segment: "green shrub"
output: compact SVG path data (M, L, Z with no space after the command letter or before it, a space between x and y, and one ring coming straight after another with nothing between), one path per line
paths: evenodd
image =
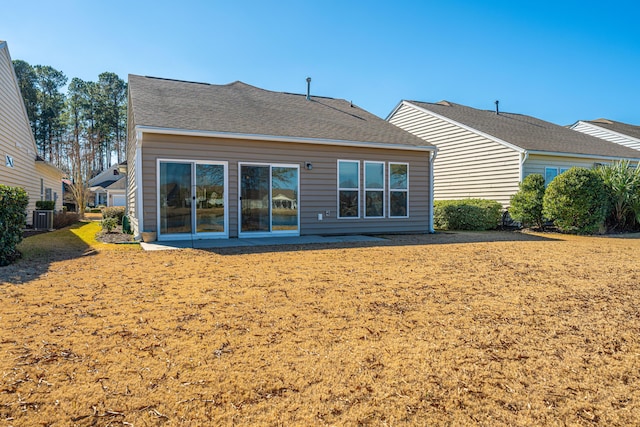
M477 231L494 229L498 226L502 213L502 206L496 201L481 199L465 199L461 200L440 200L434 202L434 224L435 228L446 230L473 230Z
M49 201L39 200L41 201L36 201L35 206L36 204L36 209L41 210L54 210L55 206L55 201Z
M512 219L519 222L525 227L533 225L539 228L544 228L545 219L543 213L543 200L545 192L545 182L544 177L540 174L529 174L519 185L519 191L511 197L510 204L509 213Z
M634 228L640 221L640 169L636 168L631 168L628 161L621 161L613 164L600 167L594 170L603 180L607 196L607 217L606 222L609 229L613 230L618 229L622 230Z
M103 219L110 218L116 218L118 224L122 224L122 220L125 212L125 208L123 207L110 207L102 209Z
M0 184L0 266L8 265L20 256L19 252L16 249L17 244L22 240L22 231L25 225L26 214L26 210L28 203L28 196L25 190L19 187L10 187Z
M597 232L603 227L606 214L607 199L603 180L595 171L583 168L574 167L556 177L548 186L545 193L543 203L543 214L554 222L561 231L582 234L591 234Z
M103 230L109 233L118 225L117 219L113 217L108 217L110 218L105 218L101 221L101 225L102 229Z

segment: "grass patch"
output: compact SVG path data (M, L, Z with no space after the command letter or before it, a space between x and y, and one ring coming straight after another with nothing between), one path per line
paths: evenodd
M45 273L15 286L0 271L0 421L13 425L586 425L628 426L640 420L640 375L638 369L640 318L637 303L640 299L640 240L541 234L526 241L515 241L506 233L449 234L393 237L378 246L359 248L335 245L323 249L282 247L273 252L218 254L202 250L160 251L97 251L95 255L52 262ZM460 244L453 236L482 236L482 241Z
M19 244L17 248L22 254L25 262L35 261L44 257L59 255L90 250L103 251L123 251L140 250L139 245L124 245L106 244L96 240L96 235L101 231L100 222L90 221L92 222L79 222L71 226L51 232L43 233L32 236L25 239Z

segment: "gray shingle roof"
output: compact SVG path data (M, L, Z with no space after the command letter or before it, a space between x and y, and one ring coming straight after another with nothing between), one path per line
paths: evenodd
M601 118L591 121L586 121L586 122L609 130L635 138L640 139L640 126L632 125L620 122L613 121L608 119Z
M640 159L640 152L624 146L606 141L574 130L529 116L504 112L496 114L495 110L481 110L445 101L437 103L428 103L416 101L406 101L412 104L435 113L528 151L552 152L594 156Z
M129 89L134 125L197 131L225 132L239 134L349 141L417 146L426 146L425 141L344 100L313 96L308 101L305 95L268 91L238 81L225 85L216 85L129 75Z

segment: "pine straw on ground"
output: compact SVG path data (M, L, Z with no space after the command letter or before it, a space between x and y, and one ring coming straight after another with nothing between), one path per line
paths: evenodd
M21 266L0 275L0 425L148 425L576 425L628 426L640 421L640 240L550 235L508 237L499 233L453 239L446 235L391 237L383 245L286 247L219 251L188 250L157 252L99 250L95 255L51 262L46 272L17 284Z

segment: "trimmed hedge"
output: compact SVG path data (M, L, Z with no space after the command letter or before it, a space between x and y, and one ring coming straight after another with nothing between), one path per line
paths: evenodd
M493 200L479 199L464 199L462 200L442 200L434 201L434 224L435 228L445 230L466 230L479 231L495 229L499 224L502 214L502 208L501 204Z
M553 220L555 224L561 231L580 234L591 234L604 229L604 223L607 212L608 201L604 181L595 171L583 168L574 167L557 176L548 186L545 193L543 203L543 215Z
M36 204L36 209L41 210L54 210L55 206L55 201L47 201L39 200L41 201L36 201L35 206Z
M19 187L11 187L0 184L0 266L4 266L9 264L18 258L20 254L16 249L17 244L22 240L23 227L25 226L26 210L28 203L28 196L25 190Z

